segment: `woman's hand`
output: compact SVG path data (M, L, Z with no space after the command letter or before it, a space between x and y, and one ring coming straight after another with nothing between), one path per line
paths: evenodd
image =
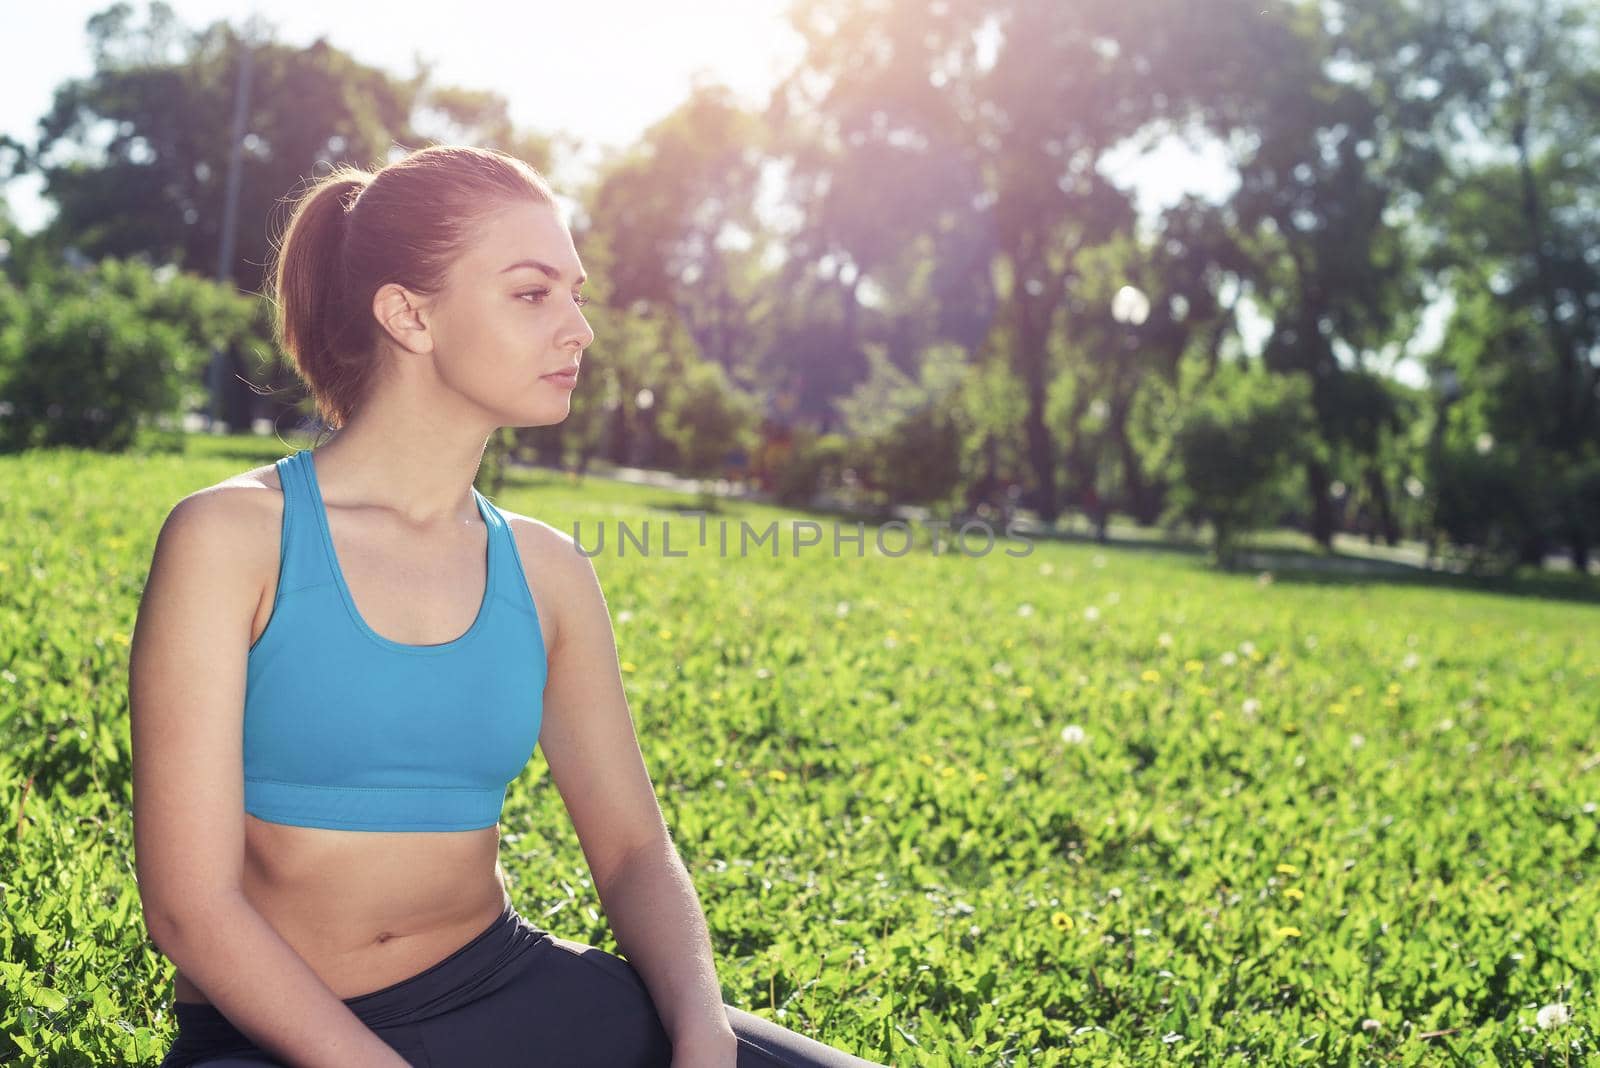
M722 1030L698 1032L673 1041L671 1068L736 1068L737 1054L737 1040L733 1030Z

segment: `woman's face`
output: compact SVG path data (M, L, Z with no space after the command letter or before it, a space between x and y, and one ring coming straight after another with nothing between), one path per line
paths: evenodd
M555 208L529 200L498 209L479 225L477 239L449 270L444 289L434 297L428 323L434 342L434 364L444 382L499 416L499 426L536 426L559 422L568 416L573 385L546 376L576 367L595 336L581 310L583 270L568 231Z

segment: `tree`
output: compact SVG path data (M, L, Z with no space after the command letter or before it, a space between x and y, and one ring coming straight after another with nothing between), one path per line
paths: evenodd
M1226 568L1236 564L1238 535L1270 522L1287 498L1285 480L1311 446L1302 430L1312 415L1309 384L1304 378L1274 375L1226 362L1180 406L1181 415L1173 439L1173 458L1180 470L1172 495L1172 513L1191 520L1204 520L1212 525L1214 558Z

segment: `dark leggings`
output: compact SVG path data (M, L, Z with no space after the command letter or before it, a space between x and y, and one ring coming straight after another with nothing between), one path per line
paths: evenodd
M440 962L407 979L377 991L344 1000L354 1013L411 1065L421 1068L506 1068L532 1066L669 1067L672 1047L642 978L626 960L595 947L554 936L533 926L509 904L487 930ZM179 1031L160 1068L282 1065L240 1032L215 1007L205 1003L174 1002ZM737 1040L737 1068L841 1067L874 1064L735 1007L724 1006Z

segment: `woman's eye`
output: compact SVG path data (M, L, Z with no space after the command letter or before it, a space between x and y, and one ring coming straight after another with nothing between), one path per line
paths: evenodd
M529 303L537 303L550 293L548 290L539 290L521 294L517 294L519 298L533 298ZM589 303L591 298L584 295L578 295L574 298L576 304L581 307Z

